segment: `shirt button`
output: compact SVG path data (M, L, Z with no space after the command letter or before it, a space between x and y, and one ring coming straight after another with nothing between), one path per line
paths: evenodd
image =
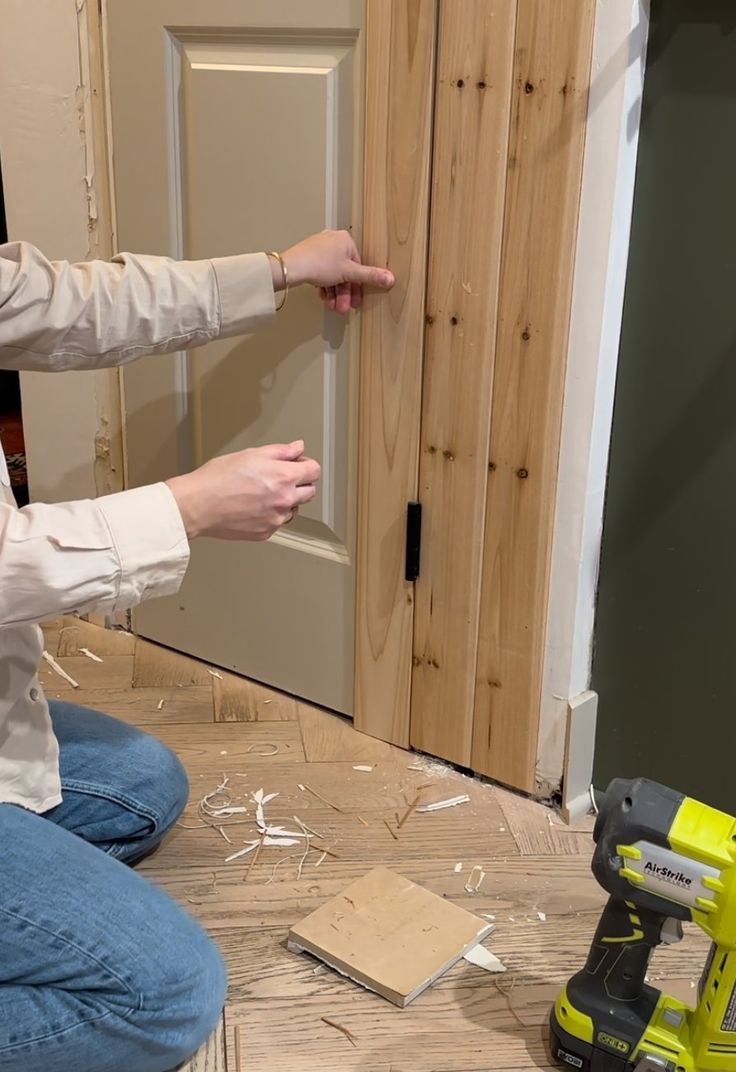
M30 690L30 699L34 702L38 701L40 697L40 692L38 688L32 687Z

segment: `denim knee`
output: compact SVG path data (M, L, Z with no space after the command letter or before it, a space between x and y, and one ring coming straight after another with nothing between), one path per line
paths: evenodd
M140 1018L141 1033L162 1058L162 1067L172 1069L191 1058L216 1029L224 1007L227 987L227 977L223 959L216 945L194 921L187 919L180 935L180 940L166 964L147 965L144 971L146 977L141 995L141 1009L133 1018Z
M156 738L146 733L141 733L136 742L135 749L136 776L140 785L139 796L141 801L156 817L157 833L164 833L176 822L186 806L189 796L189 783L187 774L179 758L164 744Z
M157 789L161 796L158 808L160 816L160 827L163 832L175 823L186 807L189 797L190 788L188 776L180 760L167 746L157 740L153 739L157 749L155 761L156 768L159 773L159 782Z

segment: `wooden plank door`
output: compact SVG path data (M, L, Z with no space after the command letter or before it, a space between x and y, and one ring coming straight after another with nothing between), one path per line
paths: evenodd
M358 0L207 0L109 0L107 22L118 249L199 259L261 249L279 249L323 227L353 227L358 238L361 220L364 4ZM318 495L291 526L265 544L196 542L190 569L179 596L145 605L136 612L135 627L141 634L345 713L353 710L359 319L341 321L305 290L294 293L273 327L254 337L216 342L198 351L149 360L125 369L124 402L129 484L135 486L185 471L214 455L264 443L302 438L324 469Z

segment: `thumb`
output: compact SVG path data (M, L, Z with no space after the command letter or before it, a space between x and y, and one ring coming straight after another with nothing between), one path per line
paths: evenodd
M391 289L396 281L392 271L351 261L345 268L344 276L346 282L386 290Z
M277 460L290 461L294 461L299 460L303 453L305 444L303 440L298 440L288 444L272 444L266 445L261 448L263 453L267 456Z

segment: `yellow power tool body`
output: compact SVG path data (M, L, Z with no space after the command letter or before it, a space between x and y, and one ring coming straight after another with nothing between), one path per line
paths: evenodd
M551 1013L552 1056L563 1066L585 1072L736 1072L736 819L648 779L616 780L600 800L595 832L594 875L610 896L596 931L585 967L569 981ZM646 984L651 954L658 945L681 940L683 921L693 921L713 940L697 992L697 1003L694 1008Z

